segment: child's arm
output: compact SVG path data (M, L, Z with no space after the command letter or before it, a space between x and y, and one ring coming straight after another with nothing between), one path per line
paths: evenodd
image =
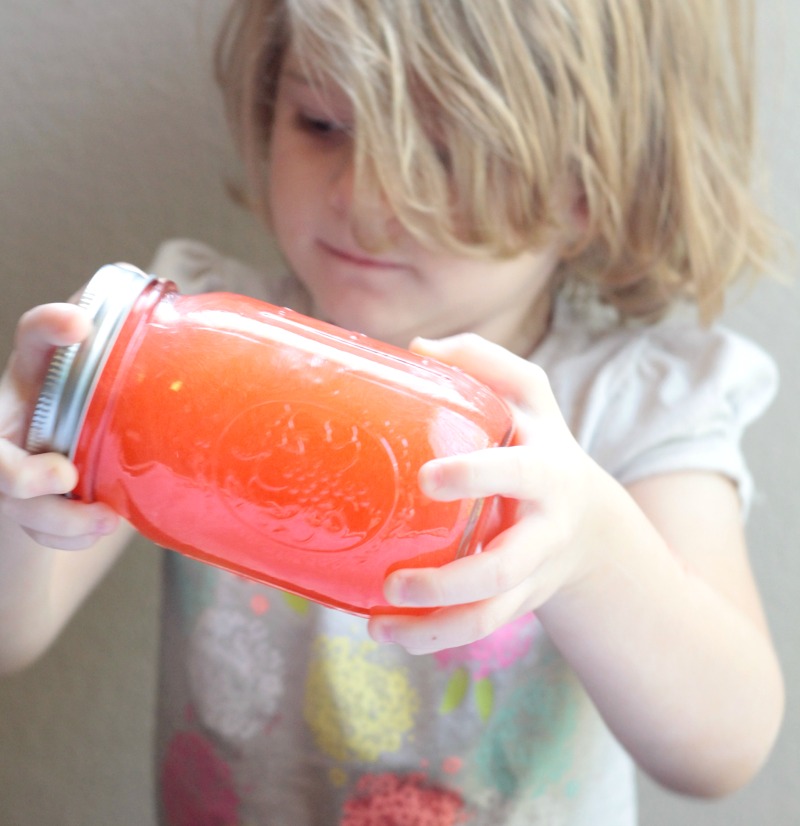
M14 348L0 383L0 672L9 672L26 666L44 651L118 555L132 531L105 505L80 503L60 496L72 489L77 478L74 466L65 458L56 454L31 456L22 449L28 421L53 347L78 341L87 334L89 321L81 310L67 303L39 306L24 315L18 325Z
M690 472L658 476L624 489L581 450L569 432L539 368L477 338L468 336L424 345L427 354L464 367L505 396L515 407L520 445L431 462L424 468L419 482L430 496L443 499L500 494L519 500L514 524L493 540L482 554L457 561L441 569L398 571L387 579L386 596L396 605L451 606L424 617L390 616L371 619L370 629L376 639L393 641L413 652L423 653L472 642L526 611L534 611L557 646L576 671L609 726L638 763L657 780L678 791L711 796L731 791L749 780L764 761L779 728L783 707L783 682L748 563L737 494L731 482L716 473Z

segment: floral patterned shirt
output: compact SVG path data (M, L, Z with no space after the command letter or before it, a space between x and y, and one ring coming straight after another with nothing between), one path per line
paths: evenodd
M427 656L412 656L395 646L379 646L367 636L364 620L166 552L157 755L160 822L165 826L380 826L632 826L636 821L634 770L629 759L606 728L580 683L533 615L524 616L477 643ZM745 507L751 498L751 483L738 446L742 431L768 404L777 382L773 363L755 346L725 329L702 330L677 318L647 327L610 325L602 315L560 300L550 333L533 356L547 371L565 417L585 450L623 483L664 471L702 468L726 474L737 482ZM186 291L236 290L307 312L303 294L290 279L270 288L260 275L198 243L177 240L162 247L152 270L175 281Z

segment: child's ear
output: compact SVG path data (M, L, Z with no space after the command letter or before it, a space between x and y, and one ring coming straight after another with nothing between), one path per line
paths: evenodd
M562 212L565 231L565 238L568 250L574 252L583 248L587 242L591 224L588 198L582 188L574 186L569 194Z
M576 238L584 237L589 224L589 210L588 199L583 189L577 187L570 204L569 216L571 226Z
M567 174L557 190L557 208L566 226L569 238L574 241L578 242L583 239L590 225L590 213L588 197L584 185L577 174Z

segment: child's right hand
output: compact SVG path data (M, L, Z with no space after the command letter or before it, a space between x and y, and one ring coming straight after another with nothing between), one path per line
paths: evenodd
M67 458L57 453L31 455L24 448L27 429L54 347L80 342L90 331L90 321L85 312L73 304L59 303L38 306L24 314L18 322L13 350L0 382L0 507L5 518L17 524L39 544L56 549L79 549L91 546L98 537L113 532L120 520L107 506L99 503L87 504L64 497L77 483L77 469Z

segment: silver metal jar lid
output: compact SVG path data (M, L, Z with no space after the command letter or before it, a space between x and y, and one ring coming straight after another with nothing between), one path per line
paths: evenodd
M93 322L92 332L82 342L57 348L50 362L33 414L26 441L26 449L33 454L54 451L72 457L72 452L93 390L107 356L134 302L155 278L128 264L120 263L103 267L89 280L77 304L87 311Z

